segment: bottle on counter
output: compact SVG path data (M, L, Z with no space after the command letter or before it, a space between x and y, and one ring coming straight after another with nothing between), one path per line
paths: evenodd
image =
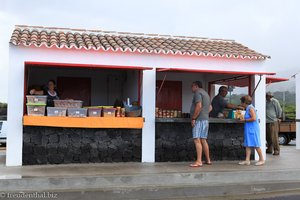
M172 117L177 118L178 116L178 111L176 110L174 110L174 116Z
M116 107L117 111L116 112L116 117L121 117L121 107Z
M125 117L125 108L121 108L121 117Z

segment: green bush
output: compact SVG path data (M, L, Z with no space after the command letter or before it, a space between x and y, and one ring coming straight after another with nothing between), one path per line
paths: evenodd
M4 103L0 102L0 108L7 108L7 103Z

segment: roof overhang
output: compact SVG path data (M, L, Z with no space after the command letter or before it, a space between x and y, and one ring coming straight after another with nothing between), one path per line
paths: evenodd
M73 63L63 63L45 62L40 62L29 61L25 62L25 65L39 66L44 67L55 67L78 68L95 68L110 69L129 70L151 70L154 68L150 67L134 66L127 66L109 65L103 65L91 64Z
M288 81L290 79L286 78L274 77L268 77L270 76L266 77L266 83L268 84L280 82Z
M213 70L199 69L195 69L177 68L157 68L157 72L170 72L195 73L206 73L223 74L240 75L273 75L277 74L273 72L268 72L250 71L236 71L218 70Z

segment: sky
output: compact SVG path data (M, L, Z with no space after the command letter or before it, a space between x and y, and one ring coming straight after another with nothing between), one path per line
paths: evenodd
M278 77L288 78L300 71L299 47L300 43L300 0L253 0L249 1L233 0L144 0L29 0L0 0L0 102L7 102L9 60L9 51L8 44L14 25L51 26L69 28L97 29L110 31L131 32L192 36L227 39L232 39L266 55L270 55L271 59L267 61L267 70L277 73ZM267 90L294 90L295 82L293 78L286 83L278 83L267 86Z

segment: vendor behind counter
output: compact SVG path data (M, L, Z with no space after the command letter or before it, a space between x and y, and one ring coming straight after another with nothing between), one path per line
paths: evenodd
M29 92L30 95L47 95L47 106L50 107L54 107L54 100L58 100L59 98L58 92L57 92L56 88L56 84L54 80L49 80L47 84L47 86L42 89L41 87L35 86L30 89Z
M227 96L228 92L228 88L224 86L221 86L219 89L218 95L215 96L212 101L212 110L210 113L210 117L217 118L222 118L224 117L224 113L223 113L225 108L234 109L243 109L243 108L237 105L232 104L227 102L228 101L224 98Z

